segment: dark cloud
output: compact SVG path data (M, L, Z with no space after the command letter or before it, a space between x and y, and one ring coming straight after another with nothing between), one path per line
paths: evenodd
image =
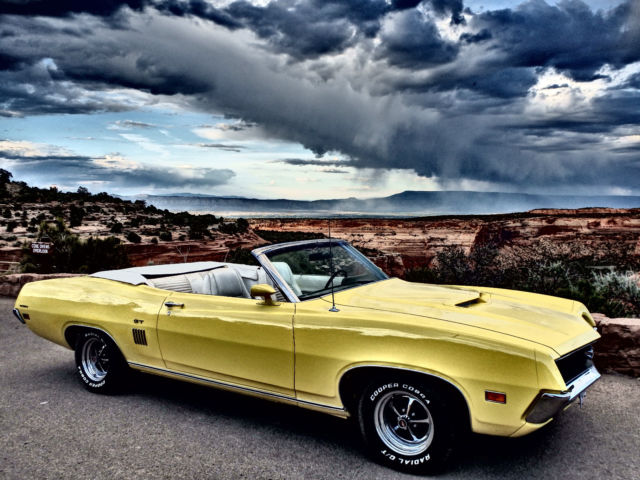
M431 0L431 4L436 13L443 15L447 15L447 14L451 16L451 23L456 25L465 23L464 17L462 16L463 6L463 0Z
M464 25L462 1L359 1L281 0L258 6L242 0L221 8L200 0L157 0L140 10L142 3L113 2L101 7L88 5L83 12L95 14L53 19L6 15L0 19L3 47L0 63L0 116L52 113L84 113L127 110L138 106L111 94L114 88L147 91L151 100L174 101L184 108L214 113L242 121L216 127L230 132L257 129L268 137L300 143L317 154L336 153L350 161L286 159L280 161L289 165L413 170L421 175L437 177L441 182L474 180L513 187L539 188L549 185L609 185L638 188L633 149L610 146L603 138L616 133L620 126L638 126L640 73L585 100L574 81L532 89L552 68L582 82L615 83L621 69L640 59L638 1L628 1L611 10L594 12L577 0L552 5L532 0L516 8L475 14L464 10L470 24ZM543 96L574 95L575 109L543 103ZM80 11L79 3L47 7L60 18ZM206 148L237 148L232 143L201 144ZM443 17L452 18L448 33L443 33ZM132 179L146 170L127 173Z
M384 58L392 65L413 69L428 67L450 62L455 58L458 52L458 46L443 39L433 21L417 10L409 10L397 14L391 27L382 32L381 43L377 53L379 57Z
M66 114L91 113L99 111L112 111L116 112L130 110L134 106L114 99L109 95L95 89L85 81L80 84L69 82L53 62L45 60L31 63L32 59L20 62L21 68L0 71L0 110L7 116L16 116L40 114Z
M236 152L240 152L247 148L241 145L226 144L214 143L201 143L196 145L202 148L218 149L223 151Z
M173 15L182 16L194 16L211 21L219 25L232 29L240 28L242 24L236 20L228 13L212 5L204 0L170 0L166 1L156 2L153 5L161 12Z
M52 179L64 178L65 183L79 185L85 183L100 182L102 188L151 188L158 189L191 188L206 188L227 184L236 174L230 169L197 168L190 171L178 168L161 168L141 164L133 166L114 157L94 157L71 155L36 155L10 150L0 151L0 164L13 172L15 178L24 178L33 179L38 183L52 183Z
M282 159L276 160L273 162L286 164L296 166L337 166L341 167L350 166L350 162L346 161L323 159L320 158L316 159L310 159L290 158Z
M459 39L462 43L466 43L471 44L484 42L491 39L493 37L490 31L485 28L474 34L470 33L464 33L460 35Z
M525 2L516 8L485 12L474 17L471 24L476 30L489 32L494 40L493 46L505 55L503 62L514 67L553 67L568 74L574 79L581 81L593 80L598 69L606 64L619 68L640 59L640 26L636 0L630 0L608 11L599 10L594 12L582 1L570 0L551 5L539 0Z
M379 18L388 12L389 7L384 0L325 1L321 0L310 0L298 2L282 1L273 1L264 6L256 6L246 1L237 1L229 5L226 10L231 16L253 31L261 38L268 40L272 47L279 51L300 59L340 52L356 43L359 36L372 37L379 31Z
M124 6L126 6L134 10L140 10L148 2L144 0L57 0L53 1L47 0L8 0L0 3L0 14L22 15L35 16L47 16L60 17L75 13L87 13L95 15L104 16L110 15Z
M115 126L124 128L128 129L131 128L146 129L155 128L156 125L144 122L137 121L131 120L119 120L114 122Z

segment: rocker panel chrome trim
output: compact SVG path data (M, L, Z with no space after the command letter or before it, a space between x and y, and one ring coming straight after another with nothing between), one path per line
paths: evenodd
M286 401L318 408L326 409L335 412L345 412L345 408L338 407L307 401L284 395L244 386L240 386L224 382L186 373L147 365L134 362L127 362L130 366L164 373L183 378L190 379L241 392L244 392Z

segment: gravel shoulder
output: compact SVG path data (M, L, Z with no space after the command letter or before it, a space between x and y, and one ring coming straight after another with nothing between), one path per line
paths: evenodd
M412 478L372 463L364 456L356 430L350 422L293 407L143 374L135 376L135 384L128 393L114 396L95 395L85 391L76 379L72 352L35 336L12 316L13 299L2 297L0 303L0 479L69 479L83 476L94 479L233 479L237 478L374 479ZM596 479L638 479L640 464L640 380L621 376L606 375L590 389L583 409L572 407L556 421L530 436L514 439L472 435L461 453L458 462L438 478L447 479L527 479L531 478Z

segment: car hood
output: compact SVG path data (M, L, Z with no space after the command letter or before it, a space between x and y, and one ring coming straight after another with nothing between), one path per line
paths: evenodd
M593 329L594 322L589 313L581 303L555 297L512 290L459 286L443 286L408 282L398 279L391 279L335 293L336 304L347 306L373 309L464 324L542 344L555 350L558 354L562 355L600 337Z

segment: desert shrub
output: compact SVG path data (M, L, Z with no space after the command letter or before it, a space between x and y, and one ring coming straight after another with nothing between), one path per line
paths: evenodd
M7 223L6 230L8 232L13 232L14 230L18 225L18 224L16 221L12 220Z
M208 215L192 215L188 220L189 231L188 233L190 239L202 239L205 235L210 236L211 235L208 229L210 223L210 219Z
M640 315L640 276L632 272L621 273L614 271L604 273L594 273L592 282L593 288L592 303L599 301L603 302L601 310L606 311L608 316L613 317L627 317Z
M91 237L84 241L67 229L62 222L58 221L54 223L41 223L36 240L53 243L49 254L33 254L29 243L24 243L21 263L21 271L31 273L90 273L102 270L122 268L129 266L127 255L119 239L115 237L110 237L103 239Z
M259 265L255 258L252 254L250 250L241 248L237 248L233 250L230 250L226 256L225 260L226 262L242 264L253 265Z
M107 225L109 228L111 233L122 233L123 228L123 224L118 221L115 221Z
M236 225L238 229L239 232L244 233L249 229L249 223L246 219L242 218L238 218L236 221Z
M69 211L70 227L76 227L81 225L84 217L86 213L82 207L78 207L72 204Z
M17 240L17 237L14 235L9 235L11 236L8 236L4 239L8 242L15 241Z
M163 231L159 233L159 239L162 241L170 241L172 240L172 236L171 232L167 231Z
M158 238L156 237L152 237L150 241L151 243L156 244L158 243Z
M131 231L127 233L126 238L129 242L134 243L140 243L141 241L141 236L136 233Z
M238 227L236 223L233 223L229 222L227 223L223 223L219 224L218 229L219 233L229 234L233 235L238 233Z
M553 252L544 245L526 250L499 252L496 246L489 245L473 249L467 255L460 247L449 247L438 253L431 267L408 270L405 275L406 280L417 282L483 286L513 289L557 296L576 300L582 302L592 311L597 311L613 317L640 314L640 289L637 276L632 273L624 274L618 273L621 266L608 264L608 273L598 273L593 269L599 264L613 261L610 257L596 258L592 256L572 257L567 251Z

